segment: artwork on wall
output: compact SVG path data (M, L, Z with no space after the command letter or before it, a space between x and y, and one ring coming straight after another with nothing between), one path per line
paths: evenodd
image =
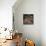
M23 14L23 24L33 24L34 22L34 21L33 18L34 20L34 15L32 14Z

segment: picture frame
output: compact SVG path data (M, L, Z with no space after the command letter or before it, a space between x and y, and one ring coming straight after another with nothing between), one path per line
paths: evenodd
M34 22L34 15L32 14L23 14L23 24L33 24Z

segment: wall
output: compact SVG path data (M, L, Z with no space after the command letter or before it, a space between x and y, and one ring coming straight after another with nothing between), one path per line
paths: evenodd
M10 29L12 29L12 8L13 4L17 1L15 0L0 0L0 27L6 27Z
M41 3L41 34L42 46L46 46L46 0L42 0Z
M17 6L18 7L13 7L13 10L15 22L14 21L15 26L15 30L18 30L18 32L22 32L23 33L23 37L26 38L34 40L36 44L36 46L41 46L41 33L40 35L41 29L41 20L40 16L41 18L40 11L41 8L39 7L41 7L40 0L23 0L20 5ZM27 14L25 13L30 14L34 14L34 24L32 25L24 25L23 22L23 14ZM17 5L13 5L15 6Z

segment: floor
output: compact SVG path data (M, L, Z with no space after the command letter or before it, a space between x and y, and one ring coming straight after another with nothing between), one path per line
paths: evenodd
M1 46L16 46L15 41L15 39L11 40L5 40L7 41L1 44L3 45L0 45Z
M16 39L12 39L14 40L6 40L6 42L2 43L0 46L16 46ZM21 46L24 46L22 44L21 42Z

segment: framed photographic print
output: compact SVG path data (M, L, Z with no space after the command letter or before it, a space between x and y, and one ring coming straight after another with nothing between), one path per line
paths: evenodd
M34 21L33 18L34 20L34 15L32 14L23 14L23 24L33 24L34 22Z

